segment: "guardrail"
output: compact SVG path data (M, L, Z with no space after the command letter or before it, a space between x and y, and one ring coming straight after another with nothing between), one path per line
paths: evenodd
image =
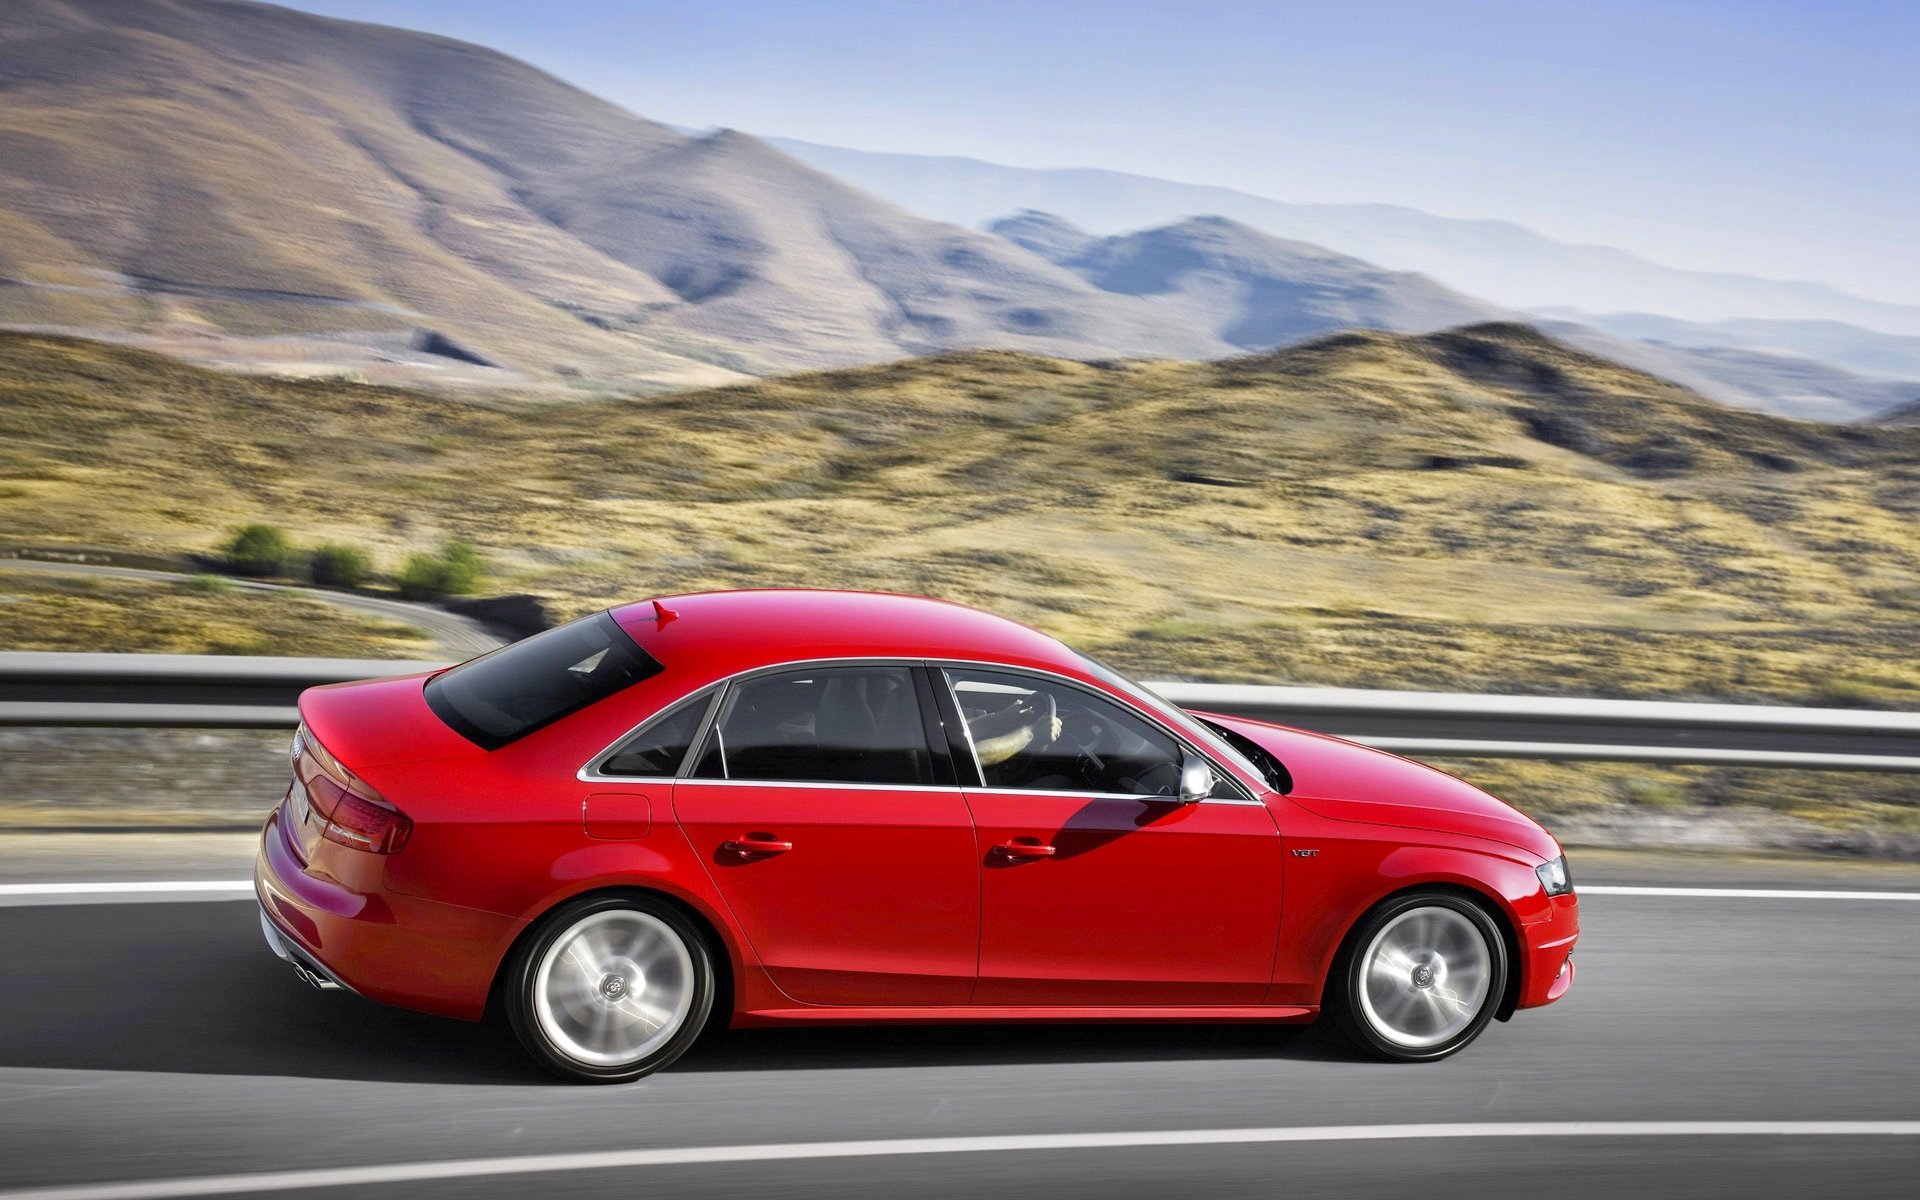
M1156 683L1153 688L1184 708L1250 717L1326 732L1404 754L1433 757L1524 758L1816 769L1920 772L1920 713L1786 707L1322 688ZM0 726L291 727L297 718L294 702L301 689L322 684L429 670L443 664L398 661L162 655L28 653L0 653Z

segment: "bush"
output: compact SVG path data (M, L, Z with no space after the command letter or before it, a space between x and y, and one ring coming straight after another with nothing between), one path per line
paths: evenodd
M467 595L475 590L484 565L481 556L470 544L458 540L447 543L439 554L417 553L409 556L398 577L398 586L402 595L411 599L435 599L452 595Z
M263 524L251 524L237 531L226 547L229 566L235 574L259 577L285 575L295 556L294 547L284 531L274 526Z
M371 560L366 553L354 547L336 544L327 544L314 549L309 559L309 573L313 583L320 586L346 588L350 589L362 586L372 574Z
M205 574L196 574L180 581L178 586L187 591L208 594L225 594L233 592L237 585L228 579L217 575Z

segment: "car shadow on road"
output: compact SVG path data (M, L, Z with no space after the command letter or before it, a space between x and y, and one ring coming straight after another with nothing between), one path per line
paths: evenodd
M169 904L112 904L0 908L0 955L7 961L7 985L0 989L0 1067L304 1077L392 1082L538 1086L554 1082L530 1062L501 1023L473 1024L409 1013L344 993L313 991L266 949L252 901ZM1339 1057L1341 1052L1313 1030L1278 1026L1055 1025L1051 1026L861 1027L726 1031L706 1037L670 1071L676 1074L724 1071L1203 1059Z

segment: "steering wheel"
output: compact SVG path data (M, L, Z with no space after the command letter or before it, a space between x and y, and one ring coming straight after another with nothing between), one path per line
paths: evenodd
M1072 746L1078 758L1080 772L1087 783L1096 783L1105 776L1107 770L1105 762L1095 749L1098 739L1098 729L1088 729L1086 737L1082 738L1074 727L1084 722L1091 724L1091 719L1084 714L1079 714L1063 722L1061 739Z

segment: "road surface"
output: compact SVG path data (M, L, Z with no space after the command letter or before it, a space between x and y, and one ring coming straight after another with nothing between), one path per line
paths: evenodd
M1907 874L1863 898L1792 898L1690 892L1683 859L1649 875L1614 857L1587 871L1578 982L1565 1002L1497 1026L1461 1056L1440 1064L1396 1066L1359 1061L1318 1031L1264 1028L1094 1027L765 1031L713 1037L670 1070L633 1086L590 1088L551 1083L530 1069L504 1031L420 1017L300 985L264 948L250 899L165 902L133 892L74 905L21 894L0 911L0 1197L25 1188L128 1182L127 1196L200 1194L214 1187L335 1197L812 1196L1298 1197L1913 1196L1920 1166L1920 893ZM1754 865L1705 882L1795 891L1811 883ZM235 850L201 846L186 878L229 878ZM1845 873L1813 879L1829 892L1875 886ZM27 890L50 881L45 860L9 878ZM94 862L78 878L109 879Z

